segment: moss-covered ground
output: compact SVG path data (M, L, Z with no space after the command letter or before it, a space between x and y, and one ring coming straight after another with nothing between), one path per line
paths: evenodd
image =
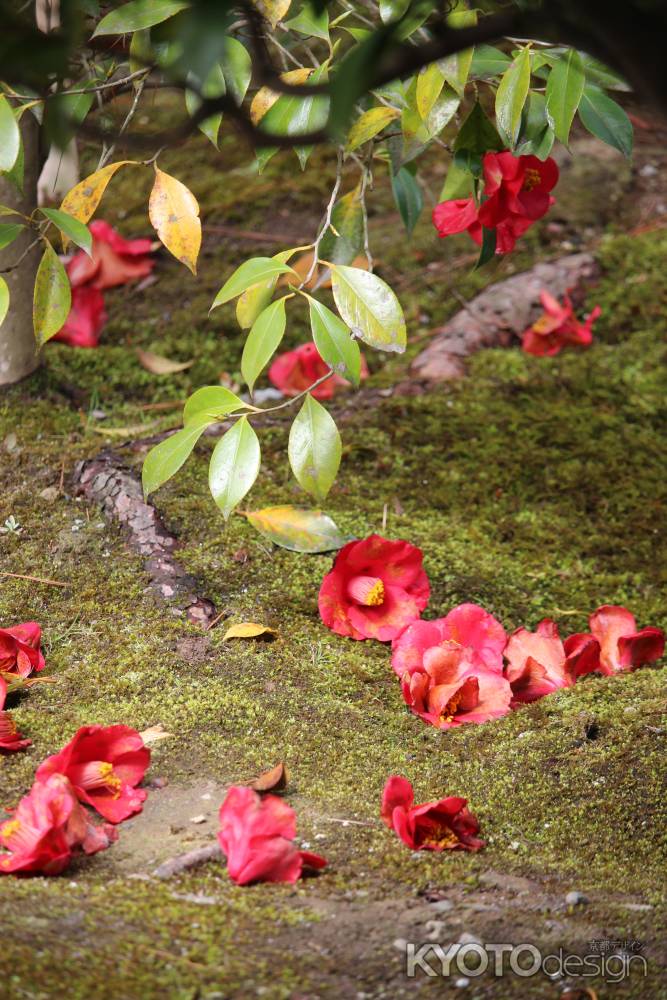
M162 725L173 736L156 747L151 775L169 779L167 787L151 790L145 812L121 829L117 847L53 879L0 882L0 993L6 1000L273 997L400 997L430 987L449 994L453 980L407 979L398 940L455 942L463 934L585 954L591 940L641 940L649 975L613 985L594 980L600 996L665 997L665 670L657 667L610 679L595 676L494 723L442 733L427 727L405 710L386 646L341 639L321 626L315 597L330 556L302 556L269 546L239 515L225 525L206 489L206 465L213 442L205 438L183 471L153 498L182 547L179 557L230 622L256 619L277 629L276 642L222 642L222 627L205 635L147 594L147 576L117 527L70 493L69 477L76 460L178 423L178 411L147 410L237 370L241 343L231 307L206 318L212 296L241 258L279 250L282 231L297 244L311 240L333 167L324 152L302 177L282 155L258 179L234 140L227 138L219 161L200 142L160 162L192 187L201 202L205 239L198 280L162 256L153 286L109 294L110 318L99 350L85 352L50 344L38 374L0 397L0 523L13 514L23 531L0 537L0 568L68 582L62 589L6 577L0 580L0 624L36 618L43 626L50 684L37 685L12 704L19 725L35 744L29 752L0 760L1 801L9 806L28 789L36 764L86 722ZM665 231L627 236L631 175L616 161L597 165L615 180L591 218L597 186L567 171L551 227L534 227L519 254L471 275L470 247L463 238L439 243L424 219L411 242L395 237L398 223L381 177L371 226L380 272L397 287L417 351L432 328L458 308L451 289L468 298L483 284L581 243L594 242L604 275L589 299L603 308L592 350L547 359L528 358L515 348L477 354L465 379L419 396L388 395L371 406L343 406L343 469L325 507L345 532L361 536L380 529L421 546L433 590L427 616L437 617L462 600L480 602L510 628L553 616L566 632L584 630L588 613L601 603L625 603L643 624L667 625L660 571L664 563L665 331ZM330 859L325 875L296 885L235 888L218 862L162 883L148 877L157 863L213 836L218 799L209 790L247 779L281 759L288 763L300 837ZM391 772L410 777L419 800L455 793L467 797L489 844L480 854L413 855L378 822L379 793ZM263 470L249 500L253 507L303 500L287 469L287 421L262 428ZM101 212L129 235L146 233L145 194L134 178L118 176ZM471 978L462 995L474 997L560 996L561 981ZM196 363L184 374L158 378L138 366L135 346ZM405 376L406 360L371 357L374 383L388 388ZM584 892L590 903L572 909L564 900L569 890ZM265 242L228 234L234 227L266 234ZM293 344L306 335L302 317L288 331ZM428 179L435 196L443 169L434 165Z

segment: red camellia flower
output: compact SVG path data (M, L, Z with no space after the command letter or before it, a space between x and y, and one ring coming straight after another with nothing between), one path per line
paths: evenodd
M539 623L534 633L522 627L516 630L510 637L504 654L507 660L506 675L512 689L513 698L512 707L520 703L530 703L560 688L572 686L578 677L597 669L599 654L599 645L592 635L566 649L559 636L558 627L553 621L546 619Z
M79 799L91 806L112 823L118 823L141 810L148 793L136 786L142 780L150 762L150 751L137 731L125 725L92 725L81 727L67 745L58 753L46 759L36 771L36 781L45 781L54 773L63 774L69 779Z
M98 347L99 342L99 334L107 319L107 315L104 308L104 297L102 292L91 285L83 285L72 288L72 300L70 312L64 325L52 339L75 347L90 348Z
M117 830L107 825L97 827L90 823L88 816L77 800L69 781L62 774L55 774L43 782L36 782L28 795L22 799L11 818L0 825L0 847L6 848L9 853L0 853L0 873L38 873L48 875L59 875L67 866L74 855L81 852L92 854L104 849L117 839Z
M319 595L319 611L324 624L338 634L360 640L370 638L386 641L396 638L406 626L419 617L426 606L429 596L429 581L422 567L422 550L404 541L391 541L374 534L364 539L348 543L338 553L332 569L324 578Z
M450 650L454 645L466 648L475 663L501 674L503 667L502 653L507 641L506 633L502 625L493 616L480 606L473 603L464 603L454 608L443 618L432 621L415 621L392 643L392 667L401 679L407 671L411 673L424 667L424 660L429 651L442 646Z
M9 712L3 710L6 698L7 686L2 677L0 677L0 754L14 752L22 750L31 745L31 740L23 738Z
M218 837L221 849L226 856L229 875L236 884L243 885L258 881L295 883L306 869L322 869L328 863L321 856L297 849L293 842L296 835L296 819L294 810L277 796L269 795L262 797L250 787L234 785L228 792L219 812L220 827Z
M483 841L477 838L479 823L467 808L467 800L459 797L450 797L414 806L414 790L410 782L402 776L394 775L387 780L383 792L381 808L381 817L389 829L393 829L402 841L413 850L427 850L440 851L454 849L476 851L485 846Z
M565 305L561 305L548 291L541 291L540 296L545 311L533 325L523 334L522 345L524 351L537 356L554 356L567 346L589 347L592 342L592 325L602 312L597 305L582 323L576 319L569 296L564 296Z
M313 342L302 345L296 349L278 355L269 369L268 375L270 382L286 396L290 397L298 395L327 373L329 367L319 353ZM349 383L336 373L311 392L312 396L319 400L331 398L339 387L349 387ZM369 375L366 362L362 354L360 376L363 380Z
M101 290L125 284L151 274L155 261L151 255L151 241L147 239L126 240L108 223L102 220L96 220L88 226L93 236L92 257L80 250L68 263L68 275L73 289L85 284Z
M592 634L576 634L565 641L566 649L572 649L585 640L595 639L599 644L600 653L597 668L603 674L610 675L627 670L631 670L646 663L653 662L663 657L665 646L665 636L663 630L652 626L637 630L636 619L626 607L605 605L598 608L589 618L589 624Z
M33 671L37 672L42 670L46 664L40 648L41 630L39 623L30 621L7 628L0 628L0 673L24 678L28 677Z
M477 206L473 198L444 201L434 208L432 219L439 236L444 237L466 231L478 244L482 243L482 227L496 232L496 253L502 254L512 250L518 238L538 219L544 216L554 201L550 194L559 178L558 167L552 158L542 161L533 156L515 156L509 152L487 152L483 160L484 192L481 204Z

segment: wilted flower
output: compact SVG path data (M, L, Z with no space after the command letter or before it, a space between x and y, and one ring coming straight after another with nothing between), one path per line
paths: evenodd
M324 578L319 595L319 610L324 624L338 634L356 639L374 638L383 641L395 639L405 627L418 618L428 602L429 582L422 566L422 553L420 549L403 540L391 541L374 534L364 539L351 542L344 546L337 555L332 569Z
M626 670L631 670L642 665L659 659L663 656L665 647L665 636L662 629L650 626L637 630L636 619L626 607L605 605L598 608L588 619L592 635L600 643L600 660L598 668L603 674L609 675ZM574 636L566 641L581 640L581 636Z
M37 672L42 670L46 664L40 648L41 634L41 628L38 623L30 621L18 625L6 628L0 628L0 673L24 678L28 677L33 671Z
M545 311L531 327L523 334L522 345L525 352L538 356L554 356L567 346L589 347L592 341L592 325L602 312L597 305L582 323L577 320L569 296L564 296L564 305L561 305L548 291L541 291L540 296Z
M117 831L106 824L96 827L91 823L85 810L78 802L68 779L60 774L53 774L45 781L35 782L29 794L23 798L11 817L0 825L0 845L10 853L0 853L0 873L37 873L56 876L67 867L73 855L81 852L92 854L104 849L117 839Z
M381 816L386 825L395 832L404 843L413 850L427 850L440 851L454 849L476 851L484 846L484 841L477 838L479 823L467 808L467 800L459 797L449 797L415 806L413 787L407 779L394 774L386 782L382 797Z
M286 396L293 397L306 390L329 371L329 367L319 353L313 342L302 344L296 349L278 355L269 369L268 375L270 382ZM317 400L330 399L339 387L349 387L350 383L335 373L310 393ZM360 378L365 379L368 375L368 368L362 354Z
M218 837L221 849L227 860L227 867L230 877L236 884L243 885L258 881L295 883L306 869L321 869L328 863L321 856L297 849L293 842L296 835L296 818L293 808L274 795L261 796L251 788L244 786L233 786L229 790L219 812L220 826Z
M22 737L10 713L4 710L7 688L5 681L0 676L0 754L14 752L22 750L31 745L31 740Z
M553 621L546 619L539 623L534 633L521 626L509 638L505 652L507 663L505 674L511 685L513 696L513 704L532 702L560 688L573 686L577 678L596 669L599 646L592 636L570 647L567 652L559 636L558 627Z
M137 731L125 725L92 725L81 727L67 745L58 753L47 758L36 771L36 781L45 781L54 773L64 774L72 784L75 794L112 823L118 823L141 810L148 793L136 787L143 778L150 762L150 751Z
M151 273L155 260L151 253L151 241L147 239L126 240L108 223L103 220L96 220L88 226L93 236L92 257L82 251L76 253L68 263L67 270L73 289L85 284L101 290L131 282Z
M507 641L506 633L502 625L488 612L480 606L473 603L465 603L455 607L443 618L430 621L415 621L392 643L392 667L401 679L406 671L411 672L424 668L424 660L429 650L437 649L441 644L450 650L453 643L469 651L473 662L501 674L503 667L502 653Z

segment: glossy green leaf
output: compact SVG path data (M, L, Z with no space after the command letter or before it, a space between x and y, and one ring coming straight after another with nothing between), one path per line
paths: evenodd
M283 274L290 274L297 278L299 277L292 268L274 258L257 257L249 260L240 265L219 291L211 307L210 311L238 296L252 286Z
M469 170L461 166L455 159L450 166L440 196L440 201L462 198L467 198L473 196L473 176Z
M403 17L410 5L410 0L379 0L380 16L383 22L387 23Z
M226 521L234 509L252 487L259 472L261 457L259 441L255 432L246 417L240 417L230 430L225 433L216 446L212 454L209 469L209 488Z
M511 147L515 146L519 133L523 108L527 97L530 84L531 67L530 60L530 49L525 47L513 61L509 69L504 73L497 90L495 103L496 121L500 133Z
M445 83L445 75L437 62L424 67L417 76L416 87L416 104L417 110L423 121L426 119L439 96Z
M195 391L186 401L183 412L183 421L185 426L206 417L212 421L216 421L237 410L243 409L247 406L239 397L223 386L205 386Z
M11 170L16 162L21 144L19 128L12 108L4 95L0 95L0 173L5 173Z
M149 451L145 458L142 470L142 480L144 497L155 491L173 476L182 466L190 455L196 443L199 439L207 426L215 422L203 415L200 420L194 420L188 425L160 442Z
M342 141L347 131L357 100L365 94L372 79L375 64L386 46L395 35L396 29L395 24L389 23L377 28L370 33L367 38L350 48L338 65L337 71L333 77L330 89L331 103L328 124L328 130L334 139Z
M496 248L497 233L495 229L487 229L482 226L482 242L479 256L475 266L475 270L492 260L495 254Z
M164 21L190 6L190 4L181 0L133 0L113 10L103 18L97 26L92 37L113 34L123 34L149 28Z
M412 171L407 167L402 167L395 176L392 172L391 181L394 198L408 235L411 235L421 212L423 208L423 197L421 189Z
M308 37L318 38L329 43L329 16L325 5L318 11L312 3L306 0L296 16L285 22L285 27Z
M332 518L320 511L301 508L291 505L282 505L244 513L247 519L257 531L274 544L292 551L303 553L319 553L333 551L339 549L351 539L342 534Z
M585 75L581 59L577 50L571 49L556 62L548 77L546 88L546 111L548 120L557 138L566 146L568 142L570 129L584 89Z
M82 249L90 256L92 256L92 236L88 227L78 219L64 211L56 209L44 208L39 210L52 222L53 222L64 236Z
M324 304L306 294L309 304L311 329L314 343L323 359L336 374L350 381L354 386L358 386L360 379L361 357L358 344L350 335L349 327Z
M67 318L71 305L71 293L69 280L64 268L51 244L47 244L37 271L34 289L33 306L33 322L35 337L40 347L60 330Z
M282 340L286 327L285 298L282 297L265 308L255 321L246 339L241 360L241 370L243 377L252 393L256 379L268 363Z
M332 213L331 226L324 235L320 244L319 255L321 259L338 264L351 264L363 249L364 233L363 204L361 200L361 188L359 185L342 197L336 204Z
M476 45L470 67L470 77L486 79L501 75L507 70L511 63L510 57L497 48L484 44Z
M4 223L0 225L0 250L1 250L8 246L14 241L21 231L25 229L24 224L12 223Z
M489 151L498 151L504 148L503 143L494 126L484 112L480 104L476 102L468 116L463 123L454 142L454 151L465 150L481 155Z
M3 323L8 311L10 300L10 295L7 283L4 277L0 275L0 327Z
M325 498L334 482L340 463L342 452L342 445L339 433L334 420L325 408L308 393L291 427L288 446L289 461L295 476L301 487L321 501Z
M443 60L440 65L444 70L445 78L461 98L463 97L472 62L474 51L472 47L463 50ZM458 29L474 26L477 22L477 12L473 10L459 9L448 15L447 22L450 27Z
M267 134L295 136L322 128L326 124L329 106L329 96L312 95L301 97L297 95L282 95L267 111L261 120L261 127ZM327 76L327 65L323 64L309 76L308 83L313 85L326 82Z
M187 81L196 89L186 89L184 94L186 107L189 115L194 116L202 104L202 98L214 98L222 96L226 93L226 83L222 67L216 64L212 69L203 85L190 73ZM219 131L223 117L221 113L217 113L199 122L198 127L217 149Z
M394 120L400 116L400 112L395 108L383 106L379 106L370 109L362 114L352 126L347 139L346 152L351 152L378 134Z
M593 135L621 152L627 157L631 156L633 145L633 129L632 124L623 108L597 87L590 85L586 85L578 110L580 119L585 128Z
M376 349L401 353L406 349L406 327L402 309L392 289L379 277L367 271L347 266L335 265L332 269L332 289L336 305L341 316L354 334Z
M242 104L250 84L252 73L252 64L249 52L241 42L232 36L228 36L224 39L222 62L222 68L227 90L233 97L238 106Z
M271 300L278 281L279 275L274 275L266 281L250 286L238 299L236 307L236 317L241 329L249 329L263 310L267 307ZM294 248L277 253L273 259L285 264L295 252Z
M523 114L519 140L516 151L517 155L533 155L544 161L548 157L552 149L555 138L555 133L547 118L545 95L536 91L531 91Z

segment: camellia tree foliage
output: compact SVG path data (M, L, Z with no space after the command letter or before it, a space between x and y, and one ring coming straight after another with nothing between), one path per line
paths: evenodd
M160 169L159 152L200 130L216 149L223 116L253 145L260 172L273 156L291 156L306 171L314 144L328 143L337 159L336 180L312 244L240 262L211 303L211 311L235 301L238 324L247 333L239 366L249 391L244 399L221 385L199 388L184 404L183 428L158 444L147 456L142 474L147 495L179 471L206 428L223 420L226 427L211 455L209 482L215 501L226 519L250 489L260 469L260 442L253 422L269 409L299 405L289 435L289 461L300 487L322 502L336 477L343 448L331 413L308 390L278 407L255 407L253 386L281 344L296 299L307 302L313 341L330 370L312 386L337 374L359 385L360 341L377 351L403 352L407 328L397 295L373 270L366 206L374 173L387 171L402 220L409 234L424 206L418 176L420 157L435 144L450 164L440 200L484 204L484 156L502 151L547 162L555 142L566 145L575 116L593 136L630 155L633 127L613 95L632 84L661 99L665 88L659 47L665 16L660 3L562 2L467 3L462 0L330 0L135 0L115 6L90 0L60 0L58 30L44 34L34 27L32 10L3 1L0 71L0 184L22 187L29 127L38 122L46 141L64 148L75 134L100 141L102 151L97 169L68 192L59 208L17 209L17 201L1 206L0 250L24 239L22 252L0 273L0 320L22 304L11 300L5 275L15 272L39 249L32 308L35 344L41 346L60 329L70 310L70 287L58 250L72 244L91 252L89 222L118 171L151 171L154 181L147 208L150 221L167 250L195 274L201 239L197 200L180 179ZM156 87L181 93L183 114L166 128L135 129L136 113ZM121 129L109 127L104 106L125 92L132 97ZM480 264L497 252L495 229L482 229ZM342 191L343 166L351 163L357 171L356 184ZM306 273L292 266L307 255Z

